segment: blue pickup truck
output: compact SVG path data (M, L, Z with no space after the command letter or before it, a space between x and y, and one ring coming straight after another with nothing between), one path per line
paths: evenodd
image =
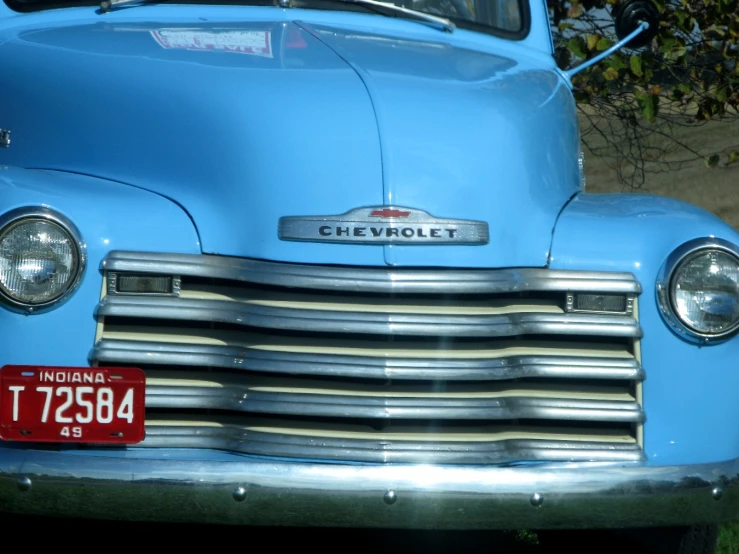
M739 516L739 337L739 234L721 220L689 204L650 195L586 194L571 74L556 66L545 0L104 0L2 0L0 9L0 512L132 520L261 525L490 529L649 528L677 550L713 551L717 524ZM646 43L655 26L650 2L627 0L616 15L623 48Z

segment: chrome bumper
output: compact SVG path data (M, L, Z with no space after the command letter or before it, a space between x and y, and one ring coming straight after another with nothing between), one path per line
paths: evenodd
M0 512L127 520L299 526L335 526L450 529L585 528L691 524L717 522L739 517L739 460L704 465L656 467L571 464L512 468L388 465L357 466L273 461L207 462L67 455L58 452L0 449Z

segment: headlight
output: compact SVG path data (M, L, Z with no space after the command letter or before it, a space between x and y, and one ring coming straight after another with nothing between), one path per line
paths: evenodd
M84 246L74 225L62 216L44 208L22 208L8 213L0 219L0 294L7 304L28 311L35 311L59 302L74 289L80 278L84 267Z
M685 244L671 255L663 268L658 283L659 302L663 314L674 329L687 337L705 342L727 336L739 329L739 251L733 244L717 239L699 239Z

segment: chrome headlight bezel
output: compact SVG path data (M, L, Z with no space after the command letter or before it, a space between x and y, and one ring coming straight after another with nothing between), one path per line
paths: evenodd
M70 242L74 249L77 262L73 270L74 274L63 291L54 297L43 302L35 303L24 302L12 297L0 288L0 303L7 309L28 314L35 313L41 313L56 308L68 299L80 284L86 267L86 246L78 229L68 218L51 209L40 207L24 207L12 210L0 216L0 238L15 227L27 221L39 220L54 224L58 228L69 236Z
M585 161L584 152L581 148L578 155L579 185L580 183L581 192L586 192L586 184Z
M691 327L680 315L676 308L675 285L675 278L681 268L699 256L711 251L723 253L732 257L739 263L739 247L725 240L716 238L701 238L686 242L671 253L659 271L657 281L657 299L661 314L668 326L684 339L694 343L704 344L723 341L736 334L739 329L739 320L731 327L718 333L706 333Z

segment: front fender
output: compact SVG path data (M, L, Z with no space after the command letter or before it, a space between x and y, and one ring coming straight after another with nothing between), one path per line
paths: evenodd
M21 169L9 166L0 166L0 215L16 208L41 206L57 211L71 220L78 228L86 245L87 261L81 283L66 302L43 314L26 315L7 310L0 305L0 366L7 364L88 365L87 355L93 345L96 325L94 310L101 294L102 274L99 268L101 260L112 249L201 253L197 233L188 215L173 202L155 194L122 184L81 175Z
M630 271L640 280L643 290L638 303L643 336L641 347L643 365L647 376L643 386L644 406L647 417L645 425L645 450L650 464L659 465L697 463L730 459L739 456L739 431L736 426L739 416L739 403L736 399L739 388L739 336L717 344L697 346L680 338L667 327L659 312L655 285L658 272L670 253L682 244L694 238L717 237L739 245L739 234L718 218L698 208L670 198L638 194L591 195L583 194L575 198L562 213L553 236L551 268L610 271Z

